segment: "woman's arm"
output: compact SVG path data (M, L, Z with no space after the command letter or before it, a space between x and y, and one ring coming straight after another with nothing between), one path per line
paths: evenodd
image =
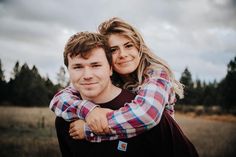
M102 136L98 136L92 133L91 129L89 127L85 127L85 133L86 139L93 142L105 140L113 140L115 139L132 137L145 131L150 129L158 124L160 120L163 111L166 105L169 104L169 98L173 91L172 86L165 72L163 71L156 71L152 70L149 78L144 81L144 84L137 94L138 94L135 98L131 103L126 103L125 106L107 115L109 127L111 131L110 135ZM91 111L94 107L90 110L84 109L83 105L87 104L91 105L92 103L85 101L85 103L81 103L84 101L79 100L78 93L74 92L71 88L68 88L58 93L51 102L50 107L57 115L62 117L67 120L71 120L79 117L80 119L85 118L89 111Z
M167 104L169 104L169 101L172 90L172 85L168 79L166 74L163 70L159 72L154 72L153 75L150 75L150 78L146 79L143 86L138 92L136 97L131 103L127 103L122 107L118 110L108 113L107 117L109 126L111 132L110 135L110 139L107 134L102 136L97 135L93 133L90 128L85 126L85 138L92 142L97 142L107 140L113 140L123 138L127 138L135 136L143 132L152 128L158 124L161 118L164 109Z
M107 141L119 139L128 138L138 135L134 133L124 134L107 134L97 135L91 131L91 130L85 121L83 120L78 119L71 123L70 126L69 133L72 138L76 140L86 139L87 140L91 142L96 142ZM92 138L86 138L85 134L93 134Z
M143 85L141 89L136 93L138 94L135 98L131 103L127 103L122 107L118 110L111 112L107 115L109 127L111 131L110 135L106 134L101 136L93 133L89 127L85 125L85 138L92 142L96 142L108 140L112 140L132 137L137 135L145 131L150 129L158 124L161 118L163 111L167 105L171 104L175 101L175 97L172 85L168 78L167 74L161 70L152 70L148 73L150 77L145 80ZM173 112L173 108L169 108L170 112L171 115Z
M67 121L71 121L75 119L85 119L85 118L89 112L90 113L94 108L98 106L99 105L94 104L89 101L85 100L81 100L80 96L77 90L75 90L72 86L68 86L68 87L58 92L53 98L50 103L49 107L57 116L61 117Z

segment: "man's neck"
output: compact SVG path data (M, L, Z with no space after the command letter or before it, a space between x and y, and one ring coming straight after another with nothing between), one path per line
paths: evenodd
M99 103L99 104L108 102L112 100L118 96L121 92L122 89L117 87L112 84L110 85L99 95L95 97L91 98L83 97L85 96L81 95L82 99L91 101L95 103Z

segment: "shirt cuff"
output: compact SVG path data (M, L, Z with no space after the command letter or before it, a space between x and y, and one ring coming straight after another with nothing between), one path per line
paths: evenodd
M91 130L85 122L84 127L84 132L85 138L87 141L94 142L101 142L101 139L96 138L95 135Z
M84 118L84 121L89 112L91 112L94 108L99 106L100 105L96 105L89 101L83 100L81 106L82 106L80 112L79 111L80 117Z

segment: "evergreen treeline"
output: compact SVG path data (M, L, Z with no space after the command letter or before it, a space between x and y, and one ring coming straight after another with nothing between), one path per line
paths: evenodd
M225 77L219 82L215 82L217 81L207 83L198 79L195 81L192 80L192 77L190 72L188 68L185 69L181 76L180 81L182 83L185 85L185 98L178 101L178 104L191 105L202 105L206 107L215 106L220 106L223 110L228 112L229 111L236 108L236 57L228 63L227 68L227 73Z
M10 104L28 106L47 106L55 93L64 86L66 86L65 71L63 67L61 67L58 74L58 84L54 85L48 77L46 78L41 77L35 65L30 69L26 63L21 66L18 61L16 63L13 69L12 75L8 83L5 79L4 72L2 66L1 59L0 62L0 105L5 104ZM181 76L180 81L182 83L185 85L185 95L184 99L179 100L178 103L180 105L202 105L207 107L212 106L219 106L226 110L235 109L236 101L236 57L228 63L227 68L227 73L225 77L219 82L215 82L217 81L207 83L198 79L194 81L188 68L185 69Z
M0 105L10 105L31 106L47 106L54 95L61 87L60 84L54 85L50 79L48 77L46 78L41 77L36 66L34 66L30 69L28 65L26 63L21 66L20 65L18 61L16 63L13 69L12 75L9 81L7 83L5 80L4 72L2 68L2 64L0 59L0 92Z

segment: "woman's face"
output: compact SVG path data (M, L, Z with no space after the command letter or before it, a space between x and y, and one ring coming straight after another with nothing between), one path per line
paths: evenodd
M114 70L121 75L126 76L136 70L139 64L140 60L140 56L138 50L135 46L131 39L128 38L122 35L117 34L113 34L109 36L109 44L111 49L113 61L112 60L113 70Z

